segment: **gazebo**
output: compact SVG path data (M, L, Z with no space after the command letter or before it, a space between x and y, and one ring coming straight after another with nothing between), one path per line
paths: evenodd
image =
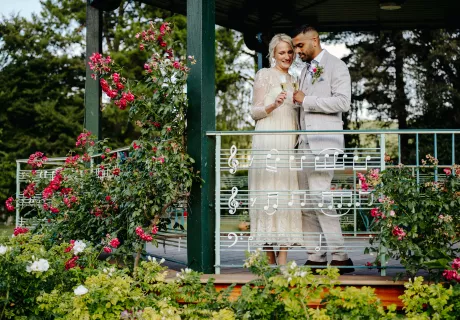
M190 75L188 85L188 93L191 111L188 120L188 135L189 153L196 161L196 169L202 173L202 178L207 182L200 188L194 188L192 192L192 209L188 219L188 229L193 231L193 236L187 237L188 260L194 269L208 273L213 273L214 257L214 176L214 140L206 138L206 132L215 130L214 62L215 58L215 24L242 32L247 46L251 49L259 52L261 57L266 56L268 41L274 33L287 32L294 26L303 23L313 23L319 25L321 31L329 32L340 31L373 31L450 28L460 28L460 20L458 16L460 5L459 0L442 0L437 2L428 0L287 0L277 5L258 0L137 0L143 3L187 15L187 52L198 60ZM116 9L122 0L88 0L87 9L87 60L92 52L102 52L102 42L101 11ZM91 71L86 63L85 118L85 127L100 138L100 104L101 90L99 84L90 78Z

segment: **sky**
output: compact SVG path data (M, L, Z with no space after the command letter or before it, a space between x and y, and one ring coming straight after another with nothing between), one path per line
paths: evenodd
M18 13L22 16L27 17L31 17L31 13L39 13L41 6L39 0L0 0L1 3L0 8L0 15L9 16L11 12Z

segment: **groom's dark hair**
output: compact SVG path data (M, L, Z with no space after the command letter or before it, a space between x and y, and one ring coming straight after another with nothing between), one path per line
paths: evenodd
M310 24L305 24L298 27L297 27L292 31L291 36L293 38L300 34L304 34L311 31L315 31L318 32L317 28L314 26Z

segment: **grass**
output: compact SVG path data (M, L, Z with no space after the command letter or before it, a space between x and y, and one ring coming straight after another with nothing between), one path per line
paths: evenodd
M1 225L0 226L0 237L11 236L11 233L12 235L14 229L14 225L9 226Z

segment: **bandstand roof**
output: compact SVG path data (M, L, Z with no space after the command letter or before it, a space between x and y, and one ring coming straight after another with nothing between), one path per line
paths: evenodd
M460 0L397 0L393 1L387 0L285 0L274 2L263 0L215 0L215 14L216 24L240 31L245 34L245 40L254 38L258 32L267 33L289 32L293 26L305 23L319 24L321 31L327 32L334 31L361 31L400 30L428 28L436 29L441 28L460 28L460 19L458 18L460 6ZM138 1L178 13L186 14L187 0L138 0ZM401 9L393 10L383 10L385 6L401 5Z

